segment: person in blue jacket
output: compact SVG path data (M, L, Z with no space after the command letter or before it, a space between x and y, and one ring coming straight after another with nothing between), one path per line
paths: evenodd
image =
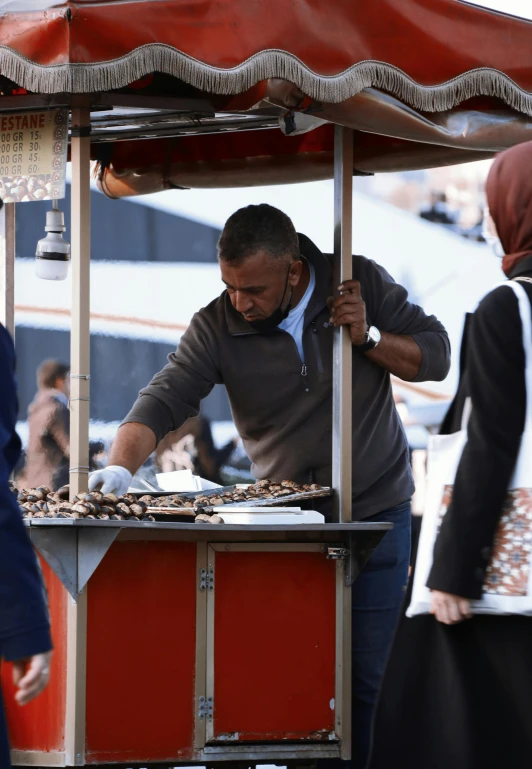
M52 644L44 586L35 554L24 527L15 496L9 487L9 477L20 455L21 444L15 429L18 407L14 372L15 368L15 356L13 343L6 329L0 324L0 659L13 662L13 681L17 687L16 700L19 705L24 705L39 694L48 683ZM0 769L10 769L9 747L3 703L0 695Z

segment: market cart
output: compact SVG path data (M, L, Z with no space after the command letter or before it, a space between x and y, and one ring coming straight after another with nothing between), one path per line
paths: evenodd
M0 153L23 198L33 199L28 181L43 158L28 159L31 123L21 118L66 109L72 175L71 494L87 489L89 428L90 162L95 161L99 187L111 198L186 187L285 183L330 178L335 179L335 261L338 283L352 276L352 175L444 165L485 158L532 135L531 23L454 0L366 0L359 2L230 3L162 0L54 3L18 1L0 14L0 117L13 118L19 147ZM333 402L333 479L336 509L334 524L287 526L202 526L177 523L43 519L30 522L29 533L42 560L50 598L55 650L49 691L25 709L8 709L15 766L84 766L234 762L297 762L350 755L350 587L389 524L351 523L351 344L346 329L335 331ZM0 321L14 331L14 193L12 185L2 212ZM9 669L2 675L9 705Z
M45 560L44 569L49 590L56 649L50 688L21 714L11 698L8 681L4 682L15 764L46 766L124 764L153 761L212 763L216 761L269 762L340 756L349 721L348 649L343 648L349 636L344 625L350 586L364 562L390 524L348 524L275 526L214 525L42 520L32 522L29 535Z

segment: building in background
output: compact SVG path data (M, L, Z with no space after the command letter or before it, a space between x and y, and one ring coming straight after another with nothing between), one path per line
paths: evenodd
M110 201L94 189L91 194L91 438L110 437L142 388L165 364L196 309L212 300L222 289L216 258L216 246L220 228L130 201ZM64 282L42 281L35 276L33 257L37 241L42 237L46 212L51 203L18 204L16 214L16 350L21 415L25 415L36 391L35 372L45 358L70 359L70 277ZM204 416L217 423L230 422L231 414L224 387L216 386L203 405ZM61 207L65 212L68 239L70 227L69 189ZM27 427L21 423L21 435L26 439Z

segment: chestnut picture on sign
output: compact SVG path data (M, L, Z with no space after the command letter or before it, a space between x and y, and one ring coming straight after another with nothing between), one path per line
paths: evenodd
M6 113L0 117L0 198L4 203L26 202L64 198L65 194L67 151L67 110L53 110L19 113Z

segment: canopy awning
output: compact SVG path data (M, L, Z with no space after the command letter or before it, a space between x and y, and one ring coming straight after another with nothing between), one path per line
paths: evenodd
M102 187L111 195L135 194L173 187L263 184L329 178L332 174L332 122L354 129L354 172L367 173L429 167L486 158L509 146L532 138L532 22L456 0L129 0L71 0L63 4L43 0L10 0L0 4L0 72L2 77L33 94L91 94L95 120L92 133L93 157L101 162ZM130 110L121 128L117 106L132 107L141 105L140 122ZM101 117L104 108L115 109L114 115Z
M475 95L497 96L513 109L532 116L532 59L530 55L532 23L455 0L268 0L72 0L61 4L42 0L12 0L2 4L0 66L3 74L24 88L39 93L113 91L154 72L166 73L208 93L237 95L263 80L275 77L295 84L306 96L322 102L340 103L371 86L387 91L419 111L447 110Z

